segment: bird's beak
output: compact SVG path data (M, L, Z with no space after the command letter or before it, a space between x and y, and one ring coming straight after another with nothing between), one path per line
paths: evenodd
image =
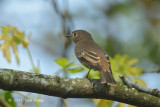
M66 35L66 37L71 37L71 35Z

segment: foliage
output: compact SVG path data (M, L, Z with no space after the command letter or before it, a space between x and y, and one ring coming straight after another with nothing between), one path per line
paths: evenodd
M16 27L10 26L9 25L5 27L1 27L1 31L0 40L1 41L0 44L0 49L2 50L4 57L8 60L6 61L11 62L11 56L10 49L11 47L16 57L17 63L19 64L18 48L17 46L21 44L22 44L24 48L28 48L27 47L29 43L27 38L25 37L24 32L20 32Z
M24 32L20 32L16 27L10 26L9 25L5 27L1 27L0 44L0 49L2 50L4 57L8 60L6 61L11 62L11 55L10 48L12 49L16 57L17 63L18 65L19 63L18 48L19 47L17 46L22 44L25 49L27 49L27 52L29 56L29 58L33 68L32 67L31 72L40 73L39 67L35 66L35 65L32 58L31 54L28 48L29 42L27 38L26 39L25 34ZM12 98L12 93L14 93L14 91L6 91L0 90L0 98L1 96L4 100L6 102L13 107L16 107L16 103L13 97ZM40 106L39 102L35 102L36 107L39 107ZM40 98L40 94L37 94L37 100L41 99ZM28 95L31 100L31 97L29 95L20 94L25 97Z
M113 74L113 75L116 80L117 81L121 82L119 75L123 75L126 76L135 81L139 84L146 87L146 85L144 81L139 78L138 77L142 75L142 73L143 69L140 66L136 65L138 63L138 59L136 58L130 59L129 55L121 55L117 54L112 58L110 57L111 66ZM68 59L63 57L56 60L55 61L60 67L61 65L61 70L65 71L67 73L77 73L85 70L88 71L88 69L81 65L75 63L70 59ZM114 102L112 101L101 99L93 99L94 103L99 107L108 107L112 106ZM100 78L99 76L99 72L98 72L91 70L90 75L89 73L89 78ZM116 106L119 107L124 107L124 104L122 103L120 103ZM130 106L132 105L128 105L128 107Z
M99 107L105 107L103 106L107 107L111 107L113 105L114 101L105 100L99 99L93 99L94 103Z
M13 106L11 107L16 107L14 98L12 96L12 91L5 91L5 101L6 101L11 105Z
M138 59L134 58L136 59L129 59L129 56L127 55L122 55L122 56L118 54L117 55L116 54L114 58L112 58L110 57L112 72L113 70L113 75L114 75L116 80L118 81L120 80L118 76L123 74L124 75L130 76L132 78L134 76L140 76L142 73L142 68L139 66L134 65L138 62Z
M16 107L16 105L14 101L14 97L13 99L12 94L14 92L10 91L6 91L0 90L0 97L1 97L9 104L13 107Z
M73 58L69 59L65 58L66 57L62 57L54 61L60 66L61 66L62 69L61 70L67 73L76 73L80 72L84 70L84 68L83 68L78 64L74 63L71 59Z
M136 106L128 105L123 103L119 103L116 107L126 107L126 105L129 107L134 107Z

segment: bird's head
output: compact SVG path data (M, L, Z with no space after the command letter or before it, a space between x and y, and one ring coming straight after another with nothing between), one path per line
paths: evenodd
M73 31L71 35L67 35L66 37L71 37L75 43L79 42L80 41L84 41L93 40L91 34L84 30L76 30L74 31Z

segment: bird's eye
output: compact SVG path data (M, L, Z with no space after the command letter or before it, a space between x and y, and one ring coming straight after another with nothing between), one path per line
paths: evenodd
M76 36L76 33L73 33L73 36Z

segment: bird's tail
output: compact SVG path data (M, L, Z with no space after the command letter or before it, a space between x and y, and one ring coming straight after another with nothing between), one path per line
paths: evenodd
M110 71L100 71L101 82L102 84L107 83L109 85L116 85L116 81L114 79L112 75L112 72Z

